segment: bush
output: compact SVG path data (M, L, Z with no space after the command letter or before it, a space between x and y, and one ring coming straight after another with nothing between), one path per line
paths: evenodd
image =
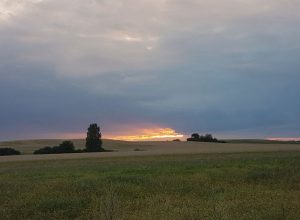
M145 151L145 149L135 148L134 151Z
M47 146L47 147L42 148L35 151L34 150L34 154L53 154L53 149L51 147Z
M75 150L75 148L73 142L69 141L64 141L58 146L50 147L48 146L35 151L34 150L34 154L55 154L66 153L70 153L83 152L81 151Z
M19 155L22 154L18 151L12 148L0 148L0 156L13 155Z

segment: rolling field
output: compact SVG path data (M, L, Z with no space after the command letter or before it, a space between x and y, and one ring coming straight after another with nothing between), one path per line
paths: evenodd
M4 156L0 157L0 162L17 161L46 160L93 158L115 157L134 156L168 155L173 154L190 154L213 153L227 153L250 152L263 152L286 151L300 151L300 144L296 142L292 143L265 141L258 141L252 142L248 140L229 143L220 143L186 142L159 141L131 142L111 140L103 140L103 147L114 152L89 153L85 153L41 155L32 155L33 151L46 146L52 146L57 145L64 140L28 140L26 141L18 141L0 142L0 147L12 147L19 151L24 155L16 156ZM76 139L71 141L73 141L77 149L83 149L86 141L82 139Z
M273 219L299 219L300 213L300 151L293 152L237 153L150 156L53 160L4 162L0 164L0 219L142 219L188 219Z

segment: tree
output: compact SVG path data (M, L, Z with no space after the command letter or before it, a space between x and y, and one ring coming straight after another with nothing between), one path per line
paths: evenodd
M200 139L200 135L197 133L193 133L191 136L191 138L196 139L194 140L199 140Z
M211 143L214 139L212 135L211 134L207 134L204 136L204 140L208 142L210 142L211 140Z
M197 133L193 133L190 138L187 138L187 141L200 141L200 135Z
M102 144L100 128L97 124L90 124L89 128L88 129L86 141L86 151L89 152L99 152L105 150L102 148Z

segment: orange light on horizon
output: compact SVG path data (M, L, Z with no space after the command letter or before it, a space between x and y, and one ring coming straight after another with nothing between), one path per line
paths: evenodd
M184 137L184 135L177 132L173 129L169 128L154 128L150 129L142 129L136 132L139 134L133 135L123 135L110 137L110 139L116 140L135 141L157 140L166 140L169 138L176 138L178 139Z
M274 137L270 137L272 138L267 138L267 140L276 141L300 141L300 137L294 138L286 138Z

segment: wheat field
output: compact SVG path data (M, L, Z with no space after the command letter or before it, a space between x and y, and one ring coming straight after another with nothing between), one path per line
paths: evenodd
M52 139L47 140L32 140L14 141L0 142L0 147L12 147L19 151L24 155L14 156L3 156L0 158L0 162L11 161L21 161L42 160L65 159L95 158L112 157L137 156L141 156L183 154L219 153L231 153L254 152L294 151L300 151L300 144L296 142L294 144L281 142L263 142L261 143L257 142L251 143L253 142L221 143L179 142L167 141L155 141L133 142L110 140L103 139L103 147L112 152L86 153L59 154L45 155L32 155L33 151L46 146L52 146L57 145L63 141L59 139ZM77 149L84 149L85 140L81 139L74 139L73 141Z

